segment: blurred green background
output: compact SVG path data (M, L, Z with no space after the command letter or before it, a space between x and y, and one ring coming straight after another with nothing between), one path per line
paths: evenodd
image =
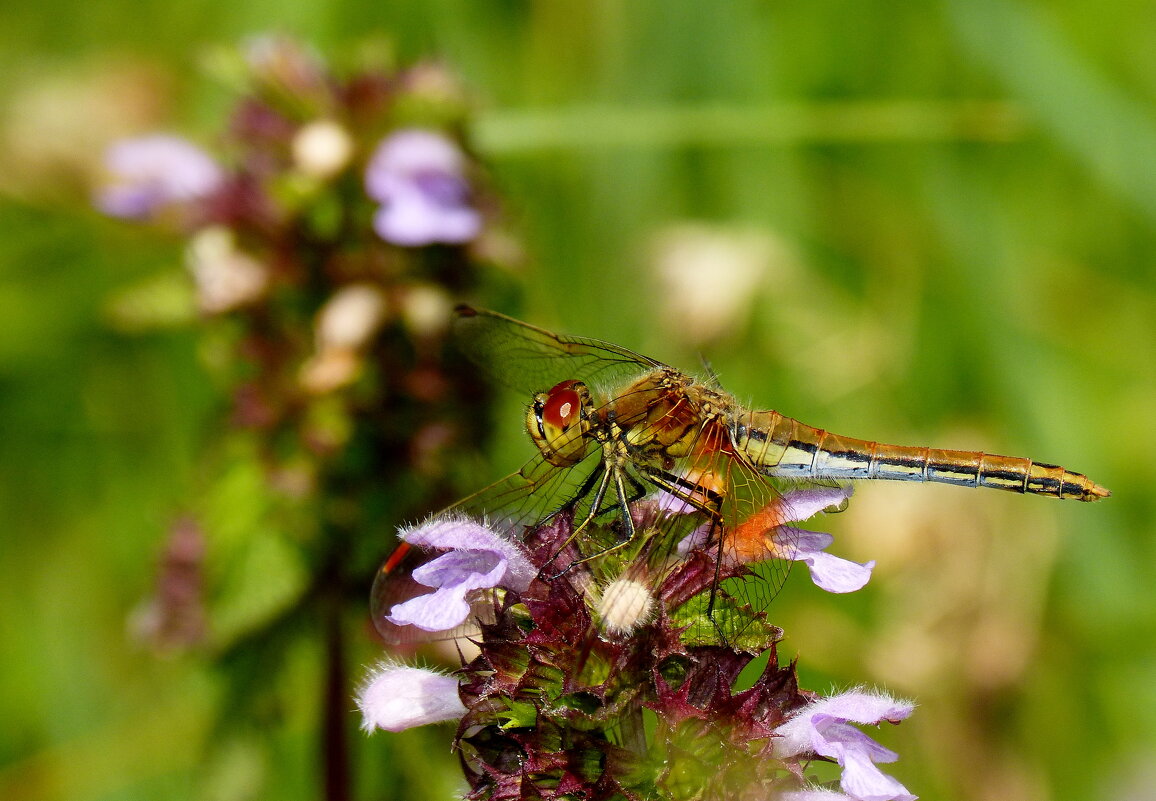
M356 0L158 4L53 0L5 7L0 39L0 671L0 799L314 798L316 649L302 648L273 680L302 689L301 709L272 710L253 734L265 750L204 748L220 687L196 655L160 658L132 642L129 620L151 586L165 526L190 500L216 400L197 358L195 331L131 334L107 323L110 293L181 258L176 243L101 218L87 207L85 178L108 140L156 126L208 137L230 97L197 67L207 50L265 30L293 32L337 60L371 34L390 39L404 59L440 55L481 98L472 139L508 202L510 225L524 237L523 305L505 310L548 327L605 338L692 369L700 351L739 398L851 436L1023 455L1084 471L1115 494L1096 506L941 487L862 485L848 513L826 520L841 555L879 561L871 586L854 597L826 597L796 572L777 602L785 657L797 656L804 685L817 691L876 684L921 703L913 719L878 736L902 756L889 770L924 799L1156 799L1156 541L1153 537L1156 375L1156 4L964 0L903 4L875 0L502 2L487 0L375 3ZM356 755L362 798L448 798L457 786L447 729L372 737ZM528 452L515 401L493 473L513 469ZM355 646L368 662L378 654L368 636Z

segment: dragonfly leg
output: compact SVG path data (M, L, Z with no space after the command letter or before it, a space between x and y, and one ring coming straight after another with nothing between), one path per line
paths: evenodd
M720 515L723 495L717 491L701 485L687 479L653 467L645 467L644 471L650 481L663 490L697 510L716 518Z
M540 526L550 522L560 514L569 509L573 509L584 498L588 496L598 482L604 478L605 466L600 463L584 480L580 487L574 492L570 498L538 521L536 525Z
M722 505L724 496L717 491L668 472L652 468L646 470L649 479L662 489L710 517L710 528L704 546L708 546L713 540L717 553L714 565L714 573L706 613L719 635L725 639L725 635L715 618L713 612L722 578ZM705 501L695 495L705 496Z
M624 533L620 542L595 554L575 560L548 579L557 578L573 567L630 542L635 537L635 528L630 514L629 503L642 497L645 493L645 488L640 482L625 471L618 448L623 447L623 438L620 434L600 440L603 450L601 469L592 473L586 480L569 505L574 506L594 488L594 482L598 480L598 486L588 511L580 522L573 527L570 535L554 555L545 564L549 564L589 526L596 517L614 509L613 505L604 509L603 504L609 485L613 482ZM625 487L628 480L632 486L634 493L628 494ZM613 411L607 414L613 423Z
M594 553L573 561L567 567L551 578L556 578L575 566L587 562L623 547L633 541L637 533L630 511L630 504L638 500L645 495L645 487L635 478L621 468L611 468L614 475L614 483L617 503L601 511L611 511L617 507L620 511L620 519L624 532L617 542ZM628 493L626 487L628 481L633 488L633 493ZM584 523L591 519L595 513L594 508ZM573 539L573 534L568 543Z
M590 491L594 481L598 481L597 488L589 510L578 525L573 526L570 534L553 555L542 566L543 570L552 562L570 545L576 540L591 522L599 513L612 477L613 470L604 468L591 474L571 504L575 504ZM582 560L577 560L553 575L547 576L547 580L552 580L562 575Z

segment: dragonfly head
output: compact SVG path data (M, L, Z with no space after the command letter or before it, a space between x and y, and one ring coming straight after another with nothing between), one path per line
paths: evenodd
M530 436L548 462L556 466L562 467L574 465L585 456L589 445L587 435L590 425L589 413L594 405L588 389L582 381L568 380L558 384L546 392L536 394L531 405L527 411L526 424Z

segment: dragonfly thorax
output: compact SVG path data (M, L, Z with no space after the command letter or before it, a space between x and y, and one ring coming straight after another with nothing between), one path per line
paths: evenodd
M668 471L675 460L701 452L720 450L728 436L724 426L719 425L723 413L732 403L728 397L675 370L663 369L644 375L625 388L613 402L617 422L633 457L646 459Z
M586 455L590 442L587 435L590 428L593 403L589 390L583 382L575 380L561 382L549 390L535 395L526 415L526 426L530 437L548 462L559 467L567 467L576 464Z

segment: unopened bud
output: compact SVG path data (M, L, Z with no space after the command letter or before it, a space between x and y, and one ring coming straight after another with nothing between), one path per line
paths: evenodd
M405 291L402 302L402 312L406 325L416 337L433 337L442 334L448 327L452 317L453 303L448 294L441 288L431 284L416 284Z
M263 264L237 247L234 232L223 226L211 226L198 232L190 242L187 254L187 264L196 285L198 301L201 310L210 314L221 313L247 304L261 297L267 288L270 274Z
M336 349L358 349L367 344L376 333L385 319L386 309L385 298L379 287L368 284L353 284L340 289L328 300L319 312L316 324L316 334L318 349L322 351Z
M299 374L299 383L308 392L318 395L329 393L353 383L361 373L362 359L355 351L347 348L328 348L309 358L303 365Z
M649 588L636 579L619 577L606 586L597 605L597 611L602 621L603 627L610 633L616 635L629 634L647 622L654 609L655 599Z
M353 141L348 132L339 124L331 120L317 120L302 127L295 135L292 142L292 153L295 164L302 173L311 177L324 180L334 176L347 166L353 153Z

